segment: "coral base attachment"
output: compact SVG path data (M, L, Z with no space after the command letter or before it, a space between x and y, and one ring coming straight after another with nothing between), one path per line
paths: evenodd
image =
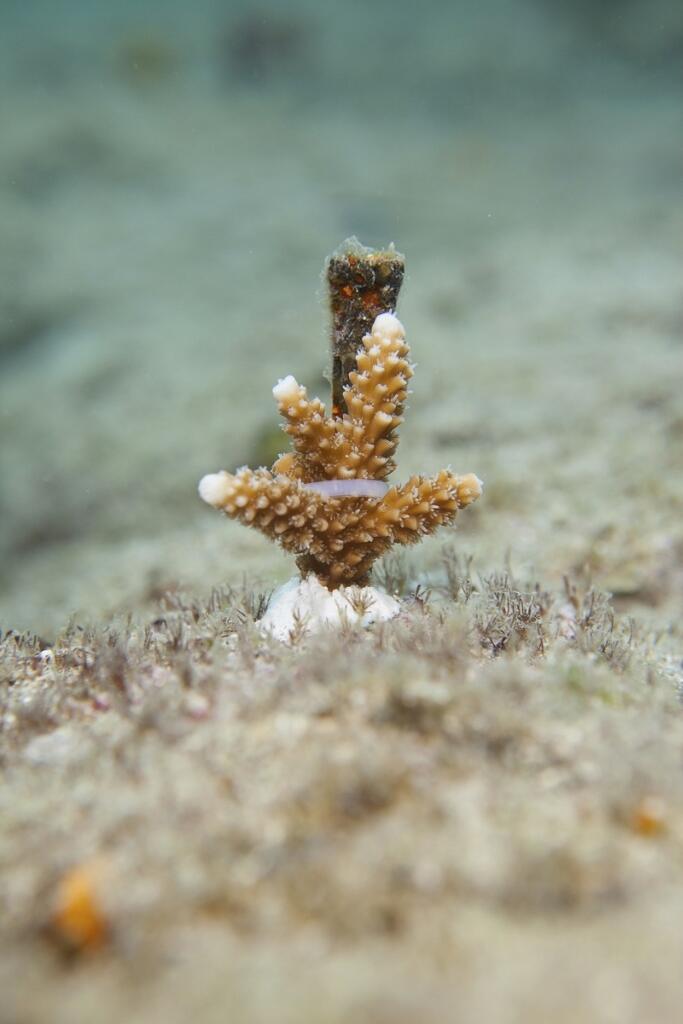
M312 574L302 579L295 577L276 591L260 624L263 630L283 641L288 641L304 633L317 631L327 626L338 627L345 623L366 625L394 618L402 610L399 601L375 587L341 586L333 591L329 590Z

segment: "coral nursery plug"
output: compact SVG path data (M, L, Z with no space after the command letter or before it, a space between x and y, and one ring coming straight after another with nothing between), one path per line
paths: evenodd
M302 578L314 577L318 585L332 592L350 585L366 588L373 563L394 545L412 544L455 519L457 512L476 500L482 492L482 482L472 473L460 476L445 468L433 477L413 476L404 484L390 486L386 479L392 471L409 379L413 373L403 326L393 312L383 312L375 317L369 332L363 336L355 356L355 369L349 371L340 411L328 416L320 399L309 399L306 390L290 375L279 381L273 392L293 449L277 458L271 470L242 468L233 474L223 471L203 477L198 488L202 499L226 515L256 529L295 555Z

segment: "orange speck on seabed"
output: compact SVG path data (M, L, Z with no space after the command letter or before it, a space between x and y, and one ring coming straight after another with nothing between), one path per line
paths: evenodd
M102 864L98 861L91 861L76 866L63 875L58 884L56 893L52 918L52 924L55 934L71 949L79 951L93 950L99 948L107 938L108 924L98 894L98 887L102 879Z
M666 807L663 800L655 796L647 796L640 800L633 810L631 818L631 824L634 831L643 836L650 837L657 835L664 831L666 827Z

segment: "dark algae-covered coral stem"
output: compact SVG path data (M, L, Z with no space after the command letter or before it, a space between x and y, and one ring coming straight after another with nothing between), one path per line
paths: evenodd
M383 251L363 246L355 237L345 241L328 259L326 269L332 319L332 415L340 415L347 411L343 392L349 383L349 374L356 369L356 356L364 338L370 331L374 320L383 312L395 311L405 271L405 258L391 246Z

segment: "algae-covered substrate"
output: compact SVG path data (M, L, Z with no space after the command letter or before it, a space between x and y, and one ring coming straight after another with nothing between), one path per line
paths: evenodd
M401 618L366 629L333 630L286 645L262 636L256 620L267 598L257 591L220 589L203 601L172 592L161 597L157 615L88 628L72 623L48 649L30 635L7 634L1 647L3 709L2 870L5 908L1 919L4 1021L103 1021L482 1021L673 1020L683 994L681 974L683 893L683 733L671 639L615 612L605 594L576 579L554 593L501 572L481 576L449 550L431 588L411 585L409 568L393 559L382 574L388 588L405 593ZM65 896L65 878L81 878L80 897Z

